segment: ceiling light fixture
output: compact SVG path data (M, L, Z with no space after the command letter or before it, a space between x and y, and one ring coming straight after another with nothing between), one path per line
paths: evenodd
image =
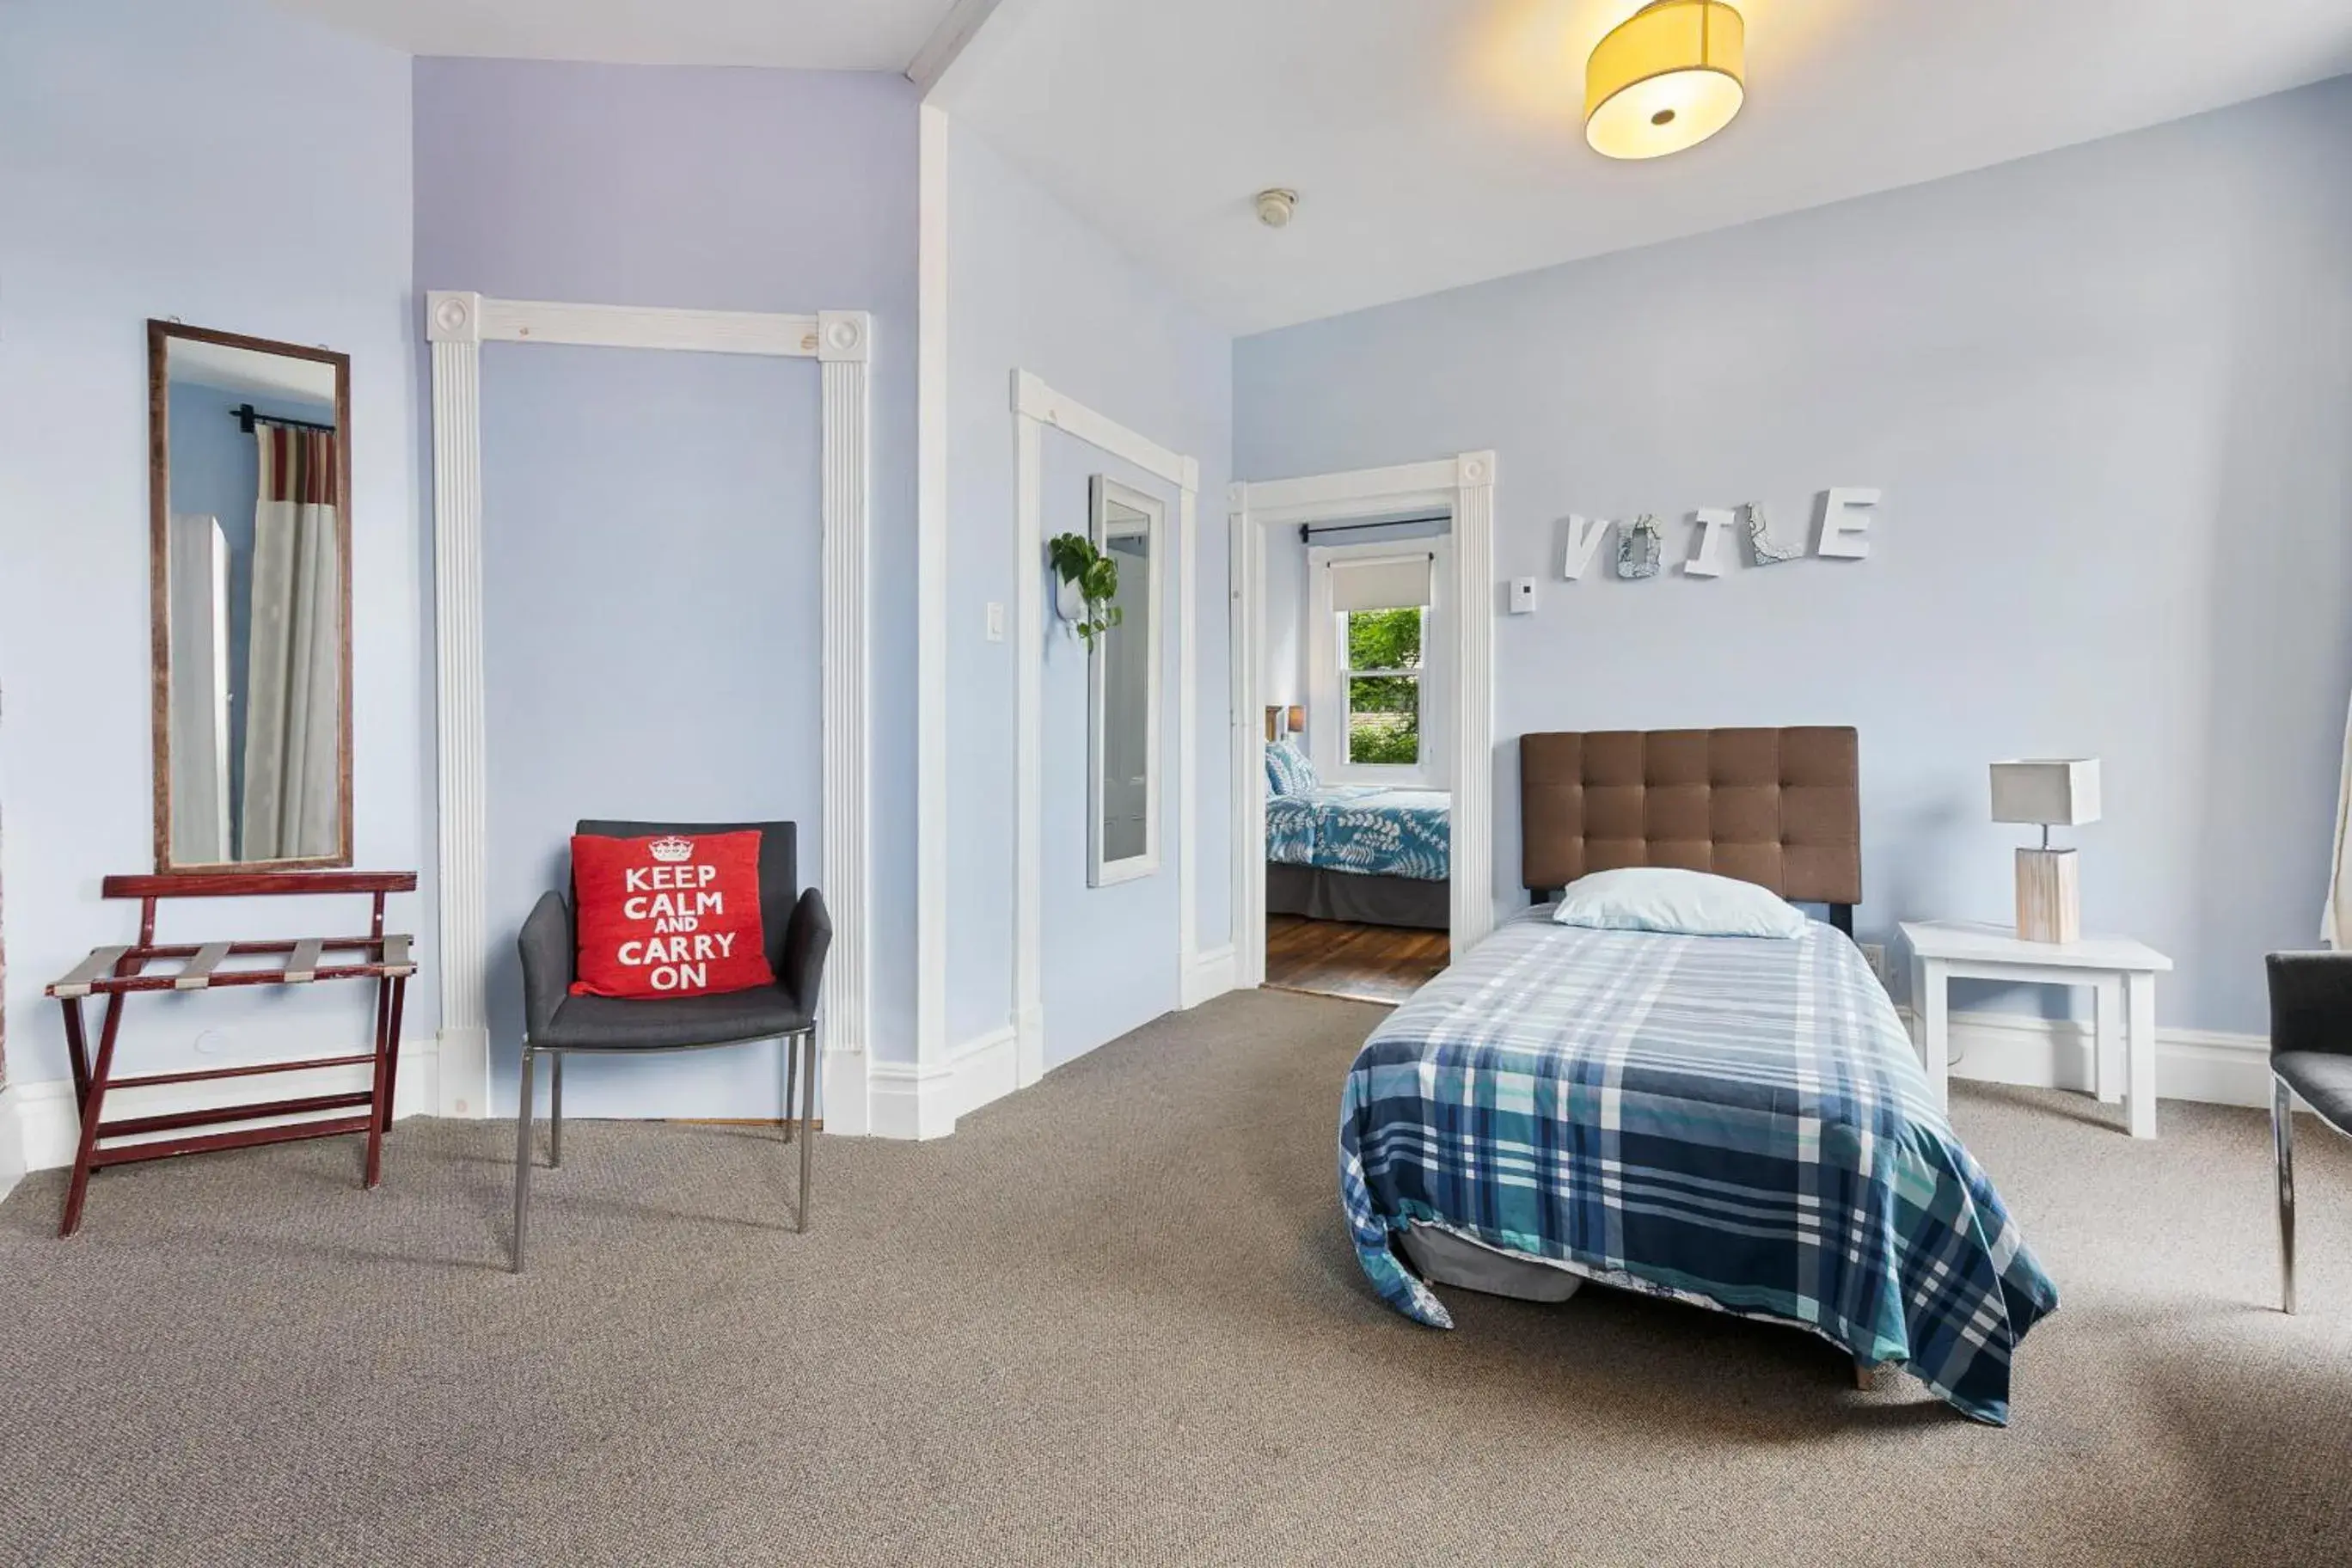
M1598 153L1617 159L1648 159L1685 150L1717 133L1737 115L1744 100L1744 21L1739 12L1723 0L1654 0L1602 37L1588 59L1585 114L1588 142Z

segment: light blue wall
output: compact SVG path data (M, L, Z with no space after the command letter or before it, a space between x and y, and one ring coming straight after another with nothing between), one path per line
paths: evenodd
M816 878L821 832L819 417L816 366L707 356L514 347L485 353L485 544L494 1061L500 1084L512 1085L520 1031L512 936L540 889L551 885L572 822L582 816L776 816L798 820L804 879ZM872 599L873 1049L883 1059L910 1058L913 1047L914 594L913 572L916 91L898 76L420 59L415 66L417 284L514 298L788 312L860 308L874 312ZM582 1074L584 1114L772 1115L775 1074L766 1047Z
M1048 429L1043 437L1044 536L1089 531L1089 480L1097 472L1160 500L1166 507L1161 567L1167 571L1160 638L1161 647L1160 872L1098 889L1088 887L1088 662L1086 646L1048 608L1043 686L1043 888L1045 1053L1047 1067L1058 1066L1178 1006L1180 969L1176 942L1178 902L1174 852L1178 838L1176 663L1181 644L1175 621L1177 489L1063 432Z
M1263 629L1260 706L1304 704L1309 700L1308 647L1305 638L1307 551L1297 528L1285 526L1264 530L1265 625ZM1255 733L1263 736L1262 712ZM1318 716L1309 712L1309 724Z
M806 361L493 343L483 353L484 600L490 929L501 936L491 968L491 1021L502 1080L509 1082L520 1026L520 979L511 935L544 890L566 885L566 841L579 817L795 821L804 879L814 879L822 835L819 380ZM633 1062L583 1058L567 1069L568 1104L589 1115L773 1117L781 1068L772 1045Z
M1236 345L1237 471L1256 479L1496 448L1496 575L1542 578L1539 613L1496 619L1496 900L1517 901L1517 734L1538 729L1852 722L1862 731L1866 939L1917 917L2007 918L2016 830L1989 824L1985 763L2014 755L2095 753L2105 761L2106 820L2080 830L2085 925L2142 936L2179 961L2158 1002L2167 1026L2264 1029L2263 951L2315 942L2352 654L2352 79L1940 182L1251 338ZM1871 560L1735 569L1719 581L1559 579L1562 517L1654 511L1668 520L1667 559L1685 553L1688 510L1764 499L1792 523L1830 484L1884 487Z
M1015 434L1010 381L1018 368L1166 447L1201 460L1197 546L1200 625L1171 632L1199 637L1199 898L1202 947L1224 943L1229 924L1226 734L1229 679L1224 500L1232 437L1231 342L967 130L951 127L949 162L950 370L950 817L947 1027L950 1047L1005 1026L1012 1008L1016 640L985 641L985 604L1014 605L1019 573L1045 566L1014 560ZM1084 668L1065 634L1049 629L1045 690L1046 879L1043 960L1049 1058L1064 1061L1174 1005L1177 741L1172 706L1163 727L1163 871L1143 882L1097 890L1085 888ZM1047 433L1047 532L1083 517L1087 476L1118 468L1073 438ZM1169 644L1162 679L1173 703L1178 643ZM1169 491L1171 563L1176 508Z
M422 696L411 257L410 64L406 58L248 0L17 0L0 8L0 814L5 819L7 1052L17 1080L61 1079L67 1071L57 1011L38 992L95 945L129 940L137 910L98 899L100 877L151 868L146 318L155 317L342 350L352 356L355 855L363 868L420 868L430 855ZM191 1044L208 1030L230 1056L299 1055L323 1037L365 1041L367 1005L354 986L300 994L162 999L130 1013L122 1047L131 1066L196 1066ZM210 937L328 929L351 904L237 900L168 911L163 931ZM394 900L394 922L426 938L407 1034L429 1041L438 1018L428 896Z

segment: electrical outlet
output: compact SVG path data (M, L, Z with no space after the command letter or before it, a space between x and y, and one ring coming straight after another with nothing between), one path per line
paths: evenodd
M1002 643L1005 637L1005 605L1001 602L989 602L986 606L985 629L986 641Z
M1886 946L1879 943L1861 943L1861 950L1871 971L1885 991L1892 994L1893 984Z

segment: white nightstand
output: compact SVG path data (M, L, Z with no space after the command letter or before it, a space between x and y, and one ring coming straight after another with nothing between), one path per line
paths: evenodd
M1912 953L1912 1003L1919 1020L1926 1072L1939 1100L1947 1096L1948 1074L1948 982L1956 978L2092 988L2095 996L2094 1083L2098 1100L2111 1104L2123 1098L2127 1059L2129 1131L2136 1138L2156 1137L2154 976L2173 968L2170 959L2137 941L2095 937L2063 944L2023 941L2009 927L1955 921L1902 922L1899 929Z

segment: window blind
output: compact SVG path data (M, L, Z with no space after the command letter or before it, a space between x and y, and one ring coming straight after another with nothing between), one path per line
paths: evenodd
M1410 555L1331 563L1328 568L1331 574L1332 606L1338 612L1366 611L1425 606L1431 603L1432 557L1423 551Z

